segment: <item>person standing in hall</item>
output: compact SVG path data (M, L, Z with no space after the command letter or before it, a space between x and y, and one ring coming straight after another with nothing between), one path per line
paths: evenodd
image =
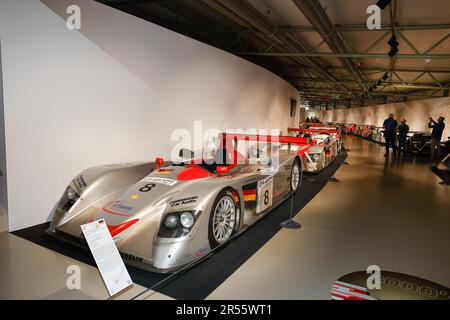
M406 153L406 149L407 135L409 131L409 127L406 123L406 119L402 119L401 122L402 123L398 126L398 130L399 136L398 134L399 148L399 153L404 152L402 153Z
M429 122L428 127L433 129L431 135L431 159L435 159L438 161L440 160L440 156L441 152L440 148L440 144L445 126L444 122L445 118L441 116L435 122L431 116Z
M385 120L383 124L383 128L385 129L384 136L385 134L386 146L386 150L385 157L389 157L389 150L390 146L392 147L394 155L395 156L397 155L396 140L397 129L398 123L394 118L394 114L390 114L388 119Z

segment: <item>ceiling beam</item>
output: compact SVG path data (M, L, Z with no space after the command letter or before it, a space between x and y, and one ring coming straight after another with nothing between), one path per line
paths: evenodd
M387 31L392 29L391 25L383 25L379 28L381 29L369 30L366 25L357 24L341 25L337 24L333 26L337 32L348 32L361 31L372 32ZM401 31L414 30L441 30L450 29L450 24L425 24L421 25L397 25L396 29ZM290 27L286 26L282 26L277 28L277 32L284 33L302 33L317 32L317 30L310 26L292 26ZM257 33L260 31L253 29L222 29L220 30L210 30L205 33L215 33L219 34L228 33L234 33L244 31L251 33ZM104 2L105 0L101 1Z
M383 96L404 97L404 96L408 97L417 98L439 98L443 96L440 96L417 95L406 93L398 92L372 91L371 93L372 95ZM348 93L342 90L327 89L319 88L298 88L299 92L303 92L306 93L310 92L321 93L338 94L342 94L344 95ZM364 92L362 91L354 91L360 94L364 94ZM341 98L345 100L346 97Z
M241 56L254 56L277 57L308 57L341 58L365 58L388 59L392 58L388 54L378 53L345 53L323 52L298 52L294 53L290 52L234 52L234 54ZM398 54L396 58L403 59L450 59L450 54Z
M293 0L294 3L312 25L319 33L328 46L334 53L347 54L348 52L343 39L339 32L335 30L334 26L325 10L319 0ZM368 89L364 82L364 76L358 68L355 62L351 58L343 57L339 57L339 61L354 78L358 82L361 89L367 91Z

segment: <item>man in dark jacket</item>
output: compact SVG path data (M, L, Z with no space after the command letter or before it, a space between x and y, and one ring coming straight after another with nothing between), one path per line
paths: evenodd
M383 124L383 128L385 129L384 134L386 142L386 150L385 157L389 157L389 149L391 145L392 147L394 155L395 157L397 153L396 142L396 138L398 122L394 119L394 115L390 114L388 119L385 120Z
M399 153L404 152L402 153L406 153L406 149L407 135L409 131L409 127L406 123L406 119L402 119L401 122L402 123L398 126L398 130L399 136L398 134L399 148Z
M445 118L441 116L440 116L437 121L436 123L431 116L429 122L428 127L433 129L431 135L431 158L439 161L440 159L440 144L445 126L444 122Z

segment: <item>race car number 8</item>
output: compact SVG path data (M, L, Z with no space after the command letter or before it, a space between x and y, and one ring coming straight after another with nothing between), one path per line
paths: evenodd
M269 202L269 190L266 190L264 194L264 203L266 206Z
M146 184L143 188L142 186L139 190L141 192L148 192L152 190L156 185L152 183L148 183L150 184Z
M272 206L273 194L273 177L270 177L265 179L258 181L257 190L257 213L263 212L263 211Z

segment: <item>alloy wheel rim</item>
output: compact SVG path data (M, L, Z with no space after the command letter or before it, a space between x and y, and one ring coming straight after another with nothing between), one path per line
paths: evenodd
M235 216L236 210L235 205L233 199L229 196L223 196L219 201L216 206L214 210L213 223L213 234L216 241L221 244L227 241L231 236L233 232L235 224Z
M296 163L293 167L292 171L291 182L291 186L293 191L294 191L298 188L299 180L299 168L297 164Z

